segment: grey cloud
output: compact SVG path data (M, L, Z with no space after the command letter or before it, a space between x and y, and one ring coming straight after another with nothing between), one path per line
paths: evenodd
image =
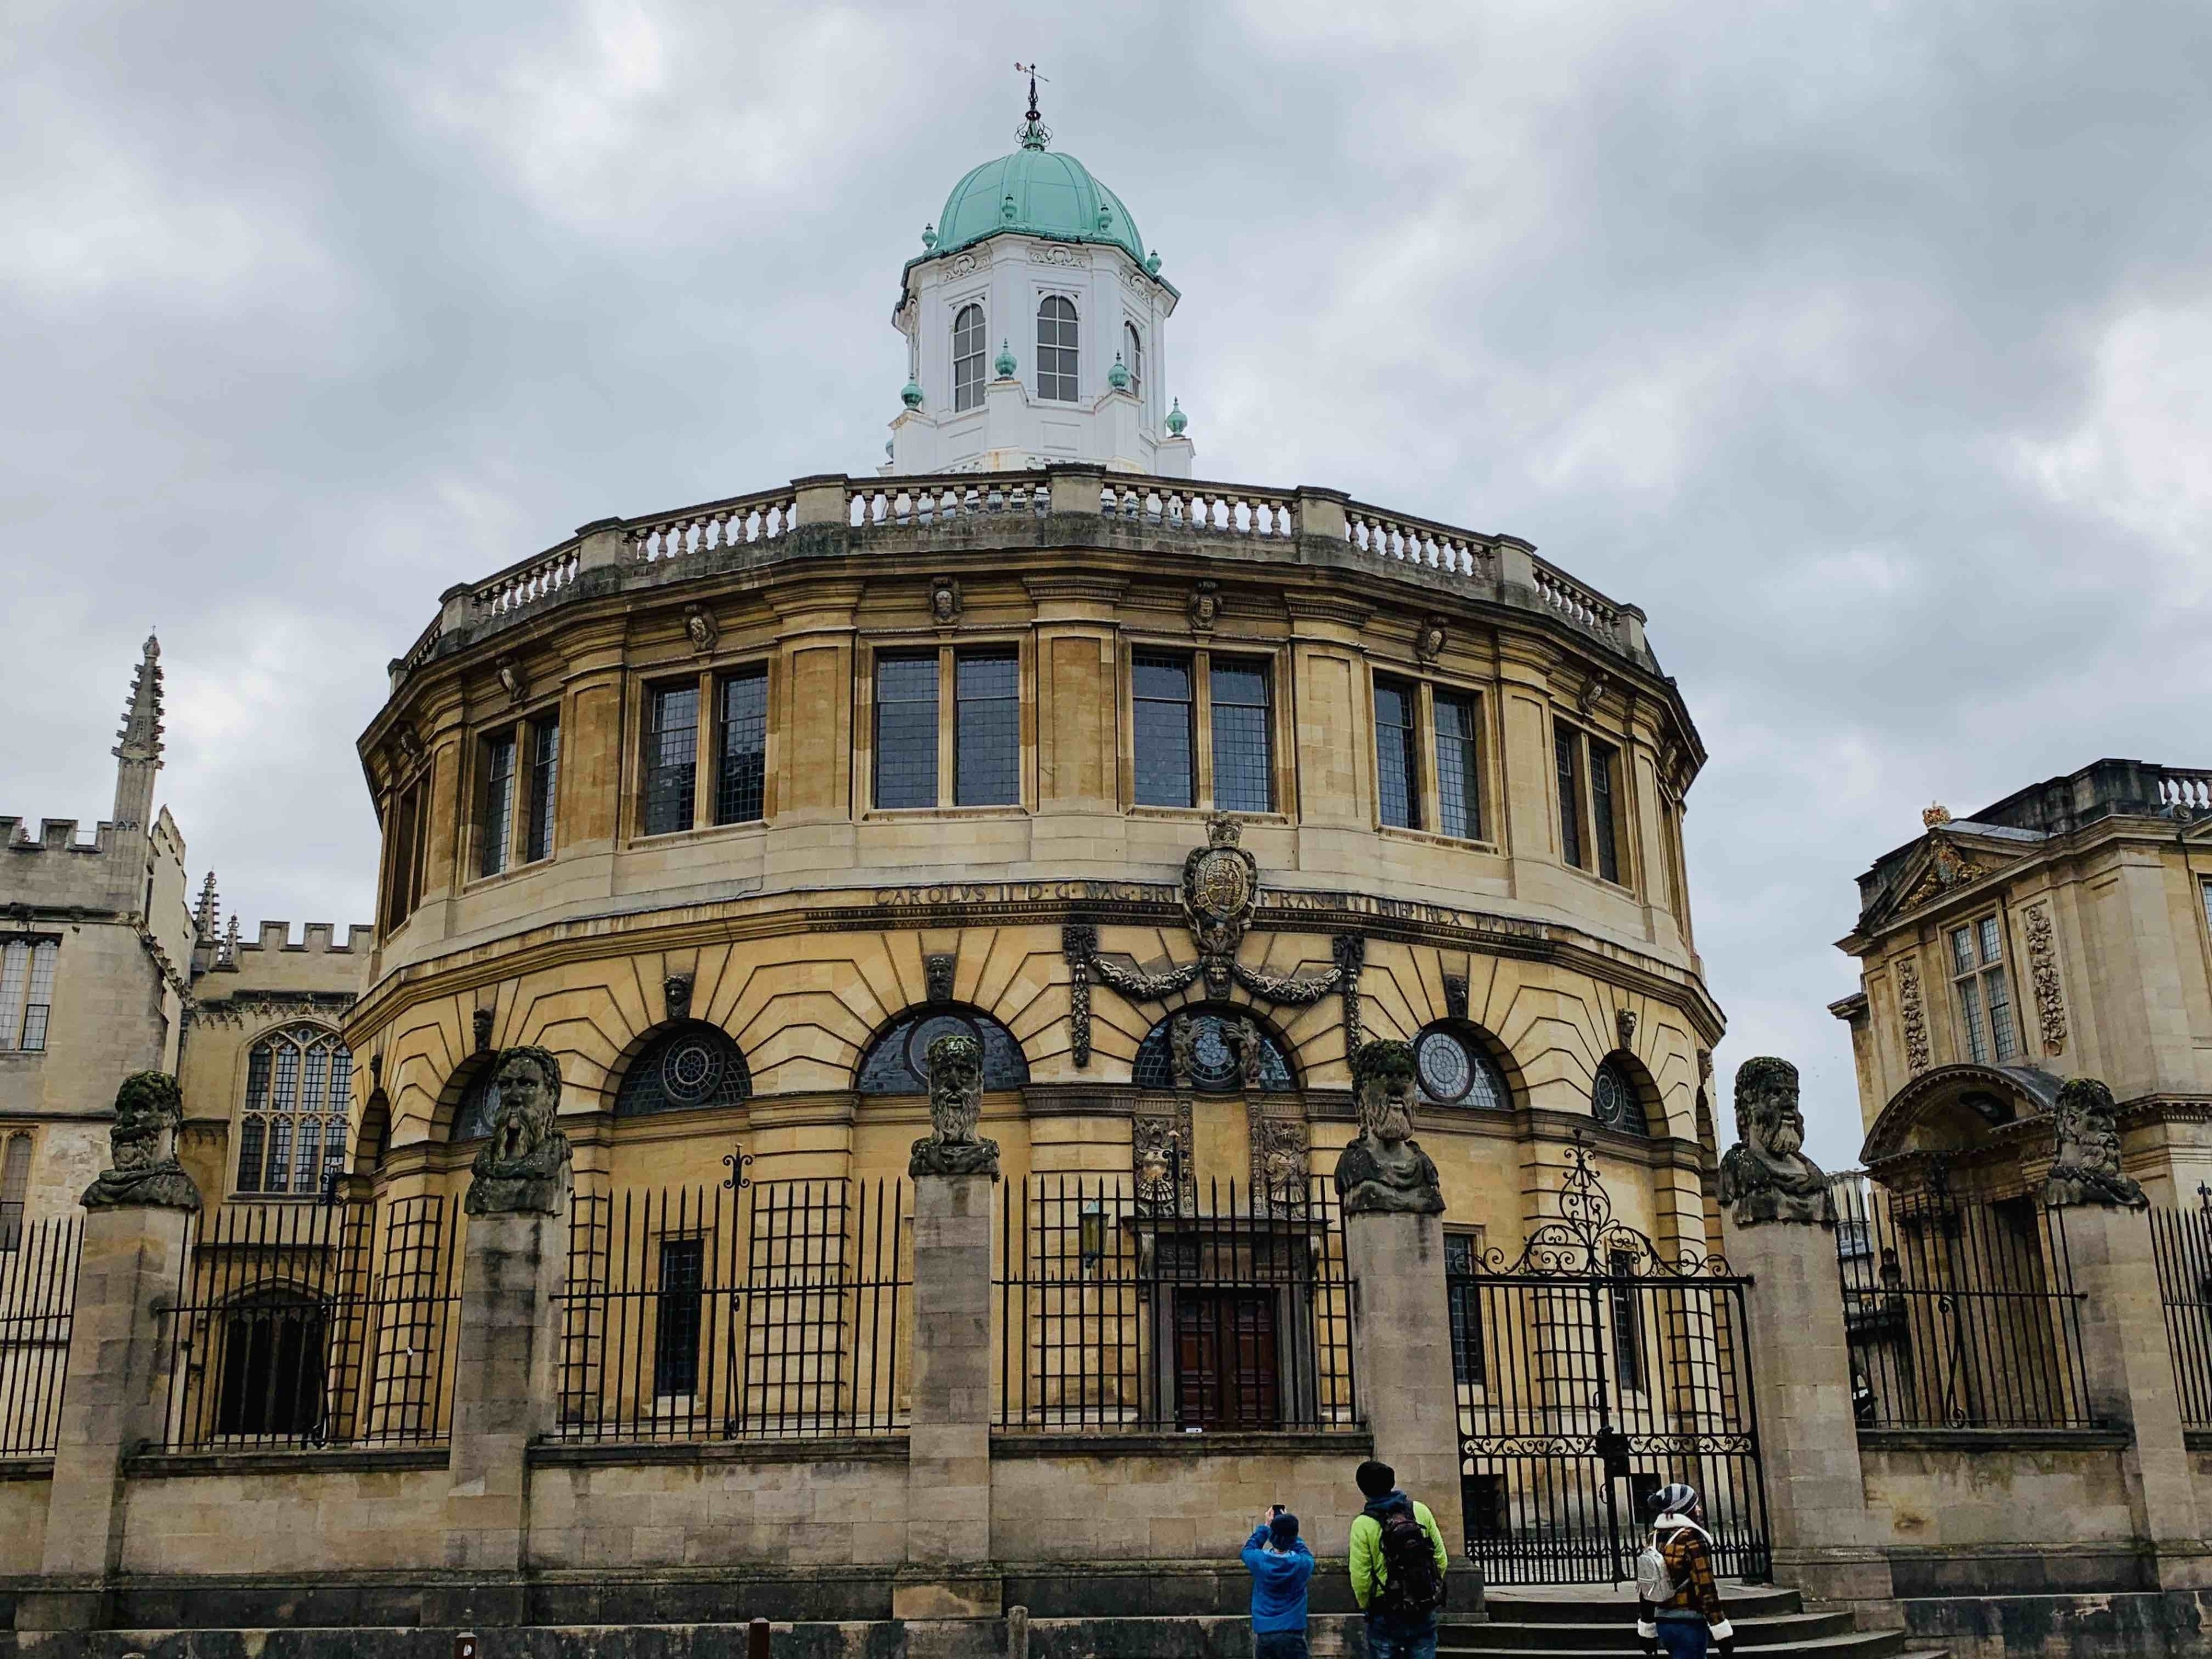
M18 8L0 77L0 514L10 653L0 802L27 814L103 811L112 720L143 629L161 623L173 686L166 799L247 915L365 916L374 831L350 744L442 587L548 544L585 519L708 498L814 470L872 465L903 369L887 315L898 268L957 174L1011 142L1017 56L1045 61L1048 120L1124 197L1184 295L1169 367L1209 476L1331 483L1410 510L1521 534L1607 591L1643 604L1713 752L1690 815L1700 945L1733 1026L1720 1062L1774 1049L1805 1064L1819 1154L1842 1162L1856 1146L1849 1053L1823 1006L1853 983L1831 943L1851 921L1854 875L1938 796L1961 810L2109 751L2201 763L2207 498L2191 474L2212 421L2194 391L2212 354L2205 217L2212 27L2193 9L2149 5L1804 8L1134 6L1040 17L1011 6L775 8L601 3L568 8Z

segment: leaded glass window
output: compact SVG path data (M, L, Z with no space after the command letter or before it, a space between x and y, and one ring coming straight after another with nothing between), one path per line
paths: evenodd
M1435 1103L1483 1109L1510 1109L1510 1097L1503 1073L1478 1036L1454 1024L1438 1024L1426 1028L1415 1041L1416 1070L1423 1097Z
M1064 296L1048 295L1041 303L1037 315L1037 395L1042 400L1071 402L1078 399L1078 319L1074 303Z
M1020 800L1019 665L1014 650L959 653L955 664L955 803L961 805L1015 805Z
M983 1058L983 1088L993 1091L1018 1088L1029 1082L1029 1068L1019 1042L1001 1022L970 1009L941 1006L903 1014L871 1043L856 1070L856 1088L863 1094L904 1095L927 1092L927 1052L931 1042L945 1035L966 1035L980 1042Z
M1214 804L1218 810L1231 811L1265 812L1274 810L1268 674L1266 664L1213 660L1210 671Z
M1591 739L1589 744L1589 772L1597 872L1604 879L1618 883L1622 878L1616 834L1615 802L1619 754L1612 747Z
M987 333L983 307L976 303L963 306L956 316L952 336L954 407L956 412L980 407L983 401L987 352Z
M1481 1387L1486 1380L1483 1330L1480 1316L1480 1286L1471 1282L1480 1267L1480 1239L1474 1234L1449 1232L1444 1237L1448 1305L1455 1384Z
M1279 1040L1243 1008L1184 1009L1157 1023L1140 1044L1133 1066L1133 1082L1140 1089L1190 1088L1201 1092L1226 1093L1243 1090L1248 1062L1256 1074L1256 1088L1267 1092L1290 1091L1297 1087L1290 1060ZM1177 1026L1182 1027L1183 1054L1177 1059Z
M2002 930L1999 918L1993 913L1973 924L1952 930L1950 937L1954 981L1969 1056L1974 1063L2007 1065L2017 1059L2019 1051L2003 955Z
M465 1089L458 1103L449 1139L456 1143L485 1138L490 1134L497 1115L500 1100L495 1059L487 1059L480 1062Z
M481 818L480 874L487 876L499 873L507 867L513 831L515 796L516 737L513 730L484 738L482 745L483 791Z
M269 1033L249 1049L246 1097L240 1118L236 1190L242 1194L315 1195L344 1164L351 1067L351 1054L333 1032L304 1024Z
M1379 813L1382 824L1414 829L1419 826L1416 732L1417 703L1413 689L1404 683L1378 678L1375 684L1376 740Z
M1634 1134L1648 1133L1648 1126L1638 1091L1617 1057L1609 1057L1599 1065L1594 1077L1591 1097L1592 1115L1601 1126Z
M0 1164L0 1251L14 1251L20 1247L31 1170L33 1142L30 1133L19 1131L8 1137L3 1166Z
M654 1393L662 1397L690 1395L697 1389L703 1310L702 1297L706 1241L702 1237L662 1239L659 1248L659 1284L655 1324Z
M45 1048L58 957L58 940L26 940L18 939L0 946L0 1050L40 1051Z
M386 850L386 897L385 927L387 933L398 928L420 903L427 834L426 794L428 778L418 779L402 792L388 814L390 834Z
M1195 804L1195 758L1192 664L1188 657L1138 653L1133 663L1133 697L1134 718L1135 800L1140 805L1188 808Z
M533 862L549 857L553 849L557 796L561 731L557 719L545 718L532 722L528 812L525 853L526 860Z
M879 809L934 807L938 799L938 744L939 659L934 652L923 655L884 655L876 659L874 755L875 785L874 805Z
M765 814L765 757L767 726L767 672L764 665L732 676L722 681L720 695L715 823L724 824L762 820Z
M644 795L645 833L650 836L691 829L696 808L699 691L696 684L657 688L651 691Z
M691 1020L653 1038L626 1070L616 1097L617 1117L643 1116L664 1112L735 1105L751 1096L750 1072L738 1044L718 1026Z
M1466 839L1481 839L1482 828L1475 699L1469 696L1438 692L1434 695L1436 769L1440 830L1444 835Z
M1562 858L1567 865L1583 867L1583 810L1580 751L1577 734L1563 726L1555 727L1555 768L1562 839Z

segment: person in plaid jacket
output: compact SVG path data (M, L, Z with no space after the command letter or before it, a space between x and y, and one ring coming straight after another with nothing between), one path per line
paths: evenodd
M1710 1538L1702 1527L1702 1505L1697 1492L1685 1484L1665 1486L1656 1496L1653 1541L1666 1565L1672 1590L1656 1601L1639 1596L1638 1632L1646 1656L1656 1656L1662 1647L1669 1659L1704 1659L1716 1645L1725 1659L1735 1653L1735 1632L1724 1612L1711 1568Z

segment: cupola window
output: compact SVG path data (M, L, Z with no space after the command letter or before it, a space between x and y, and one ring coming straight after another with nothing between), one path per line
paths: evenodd
M963 307L955 319L952 337L954 408L956 412L980 407L983 401L987 349L984 309L979 305L971 304Z
M1127 371L1129 392L1142 404L1144 366L1142 338L1134 323L1125 323L1123 360Z
M1037 315L1037 396L1044 401L1075 402L1078 397L1078 319L1074 302L1061 295L1048 295L1041 302Z

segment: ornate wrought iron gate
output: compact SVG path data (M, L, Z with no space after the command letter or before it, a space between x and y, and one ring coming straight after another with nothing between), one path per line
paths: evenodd
M1628 1582L1647 1531L1650 1498L1663 1485L1686 1481L1703 1495L1717 1574L1746 1580L1768 1577L1771 1564L1747 1350L1747 1280L1730 1274L1723 1261L1689 1252L1669 1260L1648 1236L1615 1219L1591 1157L1580 1144L1571 1150L1557 1219L1539 1224L1510 1265L1498 1250L1478 1255L1473 1239L1449 1239L1447 1282L1462 1440L1462 1495L1468 1551L1492 1584Z

